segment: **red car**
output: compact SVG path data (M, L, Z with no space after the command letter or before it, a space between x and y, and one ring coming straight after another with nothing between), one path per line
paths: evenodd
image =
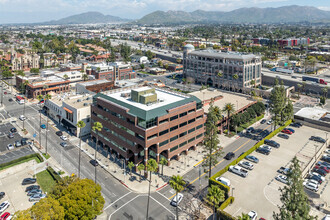
M5 220L9 218L9 216L11 216L9 212L5 212L2 216L1 214L0 220Z
M291 135L293 133L289 130L284 129L280 132Z
M315 168L317 169L321 169L325 171L327 173L329 173L330 172L330 168L329 170L326 166L322 166L316 165Z

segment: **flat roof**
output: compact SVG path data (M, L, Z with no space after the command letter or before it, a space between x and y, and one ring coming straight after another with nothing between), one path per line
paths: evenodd
M57 105L59 106L63 106L63 103L66 103L67 105L72 107L76 109L87 107L91 105L93 99L92 97L94 96L90 95L86 96L87 95L74 95L73 97L71 93L64 93L66 94L58 95L56 94L52 96L53 97L49 100L51 101ZM84 103L88 103L88 106L85 106Z
M105 92L98 93L94 98L101 98L105 99L125 108L129 109L129 113L134 116L136 116L142 119L147 120L168 114L167 110L181 106L186 104L192 102L200 103L201 101L197 97L173 91L163 89L156 87L143 86L143 87L134 86L134 87L123 89L117 89ZM127 97L121 94L131 94L131 90L135 90L142 91L146 89L151 89L149 88L154 88L157 95L157 99L158 99L156 103L148 104L144 104L132 101L130 96Z
M194 55L211 57L222 58L233 59L246 60L250 60L255 58L259 58L255 55L253 54L246 54L230 52L226 53L222 52L217 52L213 50L202 50L198 51L193 51L188 54L190 54Z
M104 83L111 82L111 81L105 79L101 79L99 80L95 80L89 81L78 83L77 84L85 86L89 86L96 85Z
M323 116L330 112L328 110L320 108L312 107L306 107L301 109L294 115L297 116L298 116L315 120L320 120L322 117Z

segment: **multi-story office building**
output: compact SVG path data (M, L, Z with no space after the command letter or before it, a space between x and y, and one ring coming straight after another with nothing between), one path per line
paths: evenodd
M224 53L208 50L194 51L194 47L191 45L186 45L184 48L184 54L183 58L184 72L185 77L195 81L195 83L199 83L223 89L235 90L239 90L245 87L251 87L254 81L256 86L261 83L261 58L252 54L230 53ZM236 80L234 75L238 75Z
M202 142L204 133L204 124L206 119L202 105L201 100L196 97L163 89L144 86L133 86L135 87L116 89L111 91L98 93L94 98L92 108L92 123L99 122L103 124L103 129L99 132L92 131L92 136L94 141L98 138L100 146L121 158L132 161L137 165L138 163L145 162L150 158L155 158L158 162L163 156L167 159L178 159L181 153L187 153L190 149L194 150L197 144Z
M136 77L135 73L132 68L131 65L119 62L115 62L108 65L109 64L101 63L92 65L88 67L87 68L86 73L90 75L94 75L96 79L106 79L112 81L128 79L131 79Z

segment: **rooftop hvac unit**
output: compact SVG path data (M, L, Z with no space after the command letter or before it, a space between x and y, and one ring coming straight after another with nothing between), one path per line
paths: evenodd
M88 106L88 103L84 103L83 106Z
M166 100L163 99L159 99L159 102L164 102Z
M78 99L77 102L81 102L81 99Z

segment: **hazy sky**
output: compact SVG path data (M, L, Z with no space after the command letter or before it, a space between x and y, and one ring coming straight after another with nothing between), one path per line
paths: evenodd
M64 17L89 11L97 11L106 14L117 16L124 18L140 18L145 15L156 10L161 10L165 11L172 10L176 10L193 11L198 9L207 10L228 11L243 7L276 7L290 5L301 5L314 6L320 9L330 11L330 0L0 0L0 23L23 23L56 20Z

